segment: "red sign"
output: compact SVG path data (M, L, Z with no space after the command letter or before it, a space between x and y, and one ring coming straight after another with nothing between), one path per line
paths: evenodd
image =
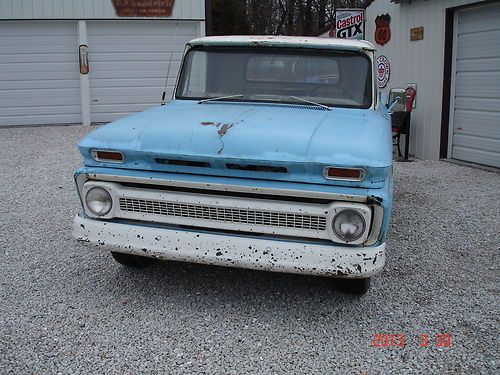
M113 5L117 16L120 17L171 17L175 2L175 0L112 0Z
M375 41L377 44L384 45L389 41L391 37L391 33L389 23L390 25L391 18L389 14L383 15L378 15L375 20L376 27L375 34Z

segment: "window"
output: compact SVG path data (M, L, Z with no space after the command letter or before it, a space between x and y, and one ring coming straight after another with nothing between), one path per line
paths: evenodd
M185 58L176 95L177 99L204 99L231 96L223 100L242 101L267 101L289 103L302 102L299 98L330 106L368 108L372 105L372 72L370 60L366 54L355 52L326 50L322 51L300 48L280 48L258 47L239 48L221 47L198 47L190 50Z
M319 56L313 56L307 57L287 55L265 55L263 56L254 56L250 57L247 64L246 79L250 81L296 82L297 83L301 82L325 84L338 84L339 80L339 76L338 63L331 58Z

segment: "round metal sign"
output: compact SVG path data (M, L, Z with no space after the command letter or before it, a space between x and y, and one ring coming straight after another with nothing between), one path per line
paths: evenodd
M387 84L389 80L390 76L390 65L388 59L384 56L382 55L377 57L376 61L377 71L377 75L378 87L380 88L384 88Z

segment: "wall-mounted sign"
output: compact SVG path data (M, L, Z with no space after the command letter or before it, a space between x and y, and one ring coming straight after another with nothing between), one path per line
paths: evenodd
M421 27L410 28L410 41L414 41L423 40L424 38L424 29L425 28Z
M376 28L374 37L376 43L382 45L386 44L390 40L391 36L390 25L391 18L389 14L384 14L382 15L378 15L375 20Z
M334 37L340 38L359 39L364 39L364 31L365 15L363 9L337 9L335 19L335 33Z
M175 0L112 0L113 5L117 16L120 17L167 17L171 16L175 2Z
M377 57L376 61L377 73L377 77L378 87L381 88L387 87L386 86L390 78L390 65L388 60L385 56L381 55Z

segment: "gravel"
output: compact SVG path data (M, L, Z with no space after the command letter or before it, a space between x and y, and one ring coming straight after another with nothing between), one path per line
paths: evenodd
M175 263L160 263L146 270L129 270L115 263L108 253L91 250L73 240L70 232L72 217L80 209L72 179L72 169L81 162L74 144L89 130L81 126L0 129L0 374L7 374L157 374L352 374L445 374L499 374L499 322L500 174L443 162L395 163L395 205L388 243L388 263L383 273L373 279L371 292L361 298L341 294L329 279ZM373 336L377 334L405 334L405 347L373 347ZM451 347L437 347L434 334L449 333L452 341ZM429 347L420 348L420 334L429 334Z

